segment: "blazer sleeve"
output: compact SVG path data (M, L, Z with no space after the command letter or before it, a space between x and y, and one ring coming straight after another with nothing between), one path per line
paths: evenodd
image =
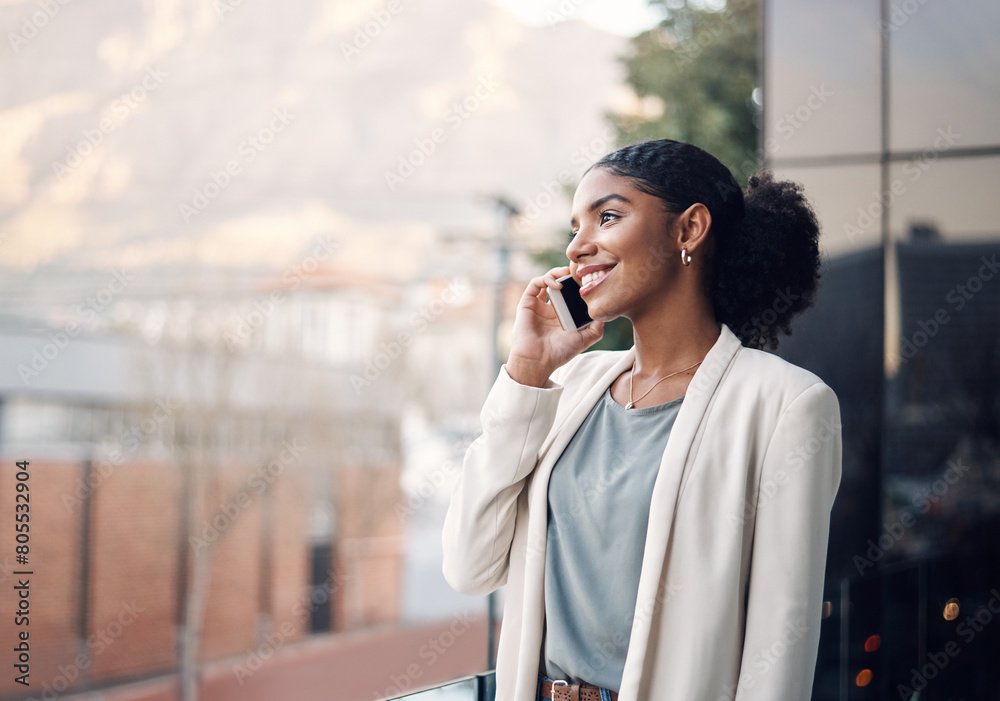
M447 582L459 592L473 596L487 594L505 584L519 496L527 478L536 465L540 449L552 426L563 387L553 380L560 375L554 373L542 389L523 385L510 378L504 364L480 412L482 432L467 449L459 476L453 488L443 527L443 573Z
M842 464L841 428L839 403L832 389L820 381L804 390L782 412L768 446L760 474L747 595L745 635L738 689L735 698L741 701L805 700L810 699L818 649L826 558L832 505L840 484Z

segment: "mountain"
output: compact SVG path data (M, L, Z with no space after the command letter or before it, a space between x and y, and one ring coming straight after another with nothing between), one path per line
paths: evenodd
M601 118L607 110L629 105L617 56L627 49L627 40L573 20L531 29L488 0L303 0L283 3L269 0L103 0L98 4L46 0L0 4L0 20L11 51L0 67L4 89L0 95L0 265L6 266L5 287L44 286L84 270L124 268L136 275L135 289L165 289L184 284L186 270L223 270L270 274L306 256L321 235L339 241L335 266L402 282L449 269L486 274L494 262L477 239L493 234L497 223L490 197L503 196L533 216L522 220L517 239L535 247L557 241L568 217L568 200L549 197L558 190L557 176L572 182L591 161L614 146Z

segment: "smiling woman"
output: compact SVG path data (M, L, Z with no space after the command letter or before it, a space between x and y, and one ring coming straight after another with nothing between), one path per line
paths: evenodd
M643 701L666 698L771 700L808 697L816 659L830 512L842 475L838 397L818 376L764 351L813 300L818 276L818 224L799 187L760 172L752 177L745 195L719 160L690 144L661 140L631 145L604 157L587 171L574 196L567 265L531 280L518 305L509 357L485 403L482 417L494 417L470 448L454 490L443 532L445 577L455 589L475 596L508 585L497 665L497 698L518 701L573 698ZM575 277L594 323L581 331L563 330L545 297L566 273ZM636 342L630 350L580 353L601 338L605 321L630 318Z

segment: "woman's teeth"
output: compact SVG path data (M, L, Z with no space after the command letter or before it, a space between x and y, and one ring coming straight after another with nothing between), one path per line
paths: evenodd
M581 278L582 285L585 286L591 283L604 277L608 272L608 270L604 270L595 272L586 275Z

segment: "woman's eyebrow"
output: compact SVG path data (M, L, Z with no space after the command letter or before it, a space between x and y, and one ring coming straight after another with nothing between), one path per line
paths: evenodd
M611 193L596 200L588 206L588 212L593 212L608 202L614 200L619 200L624 203L631 204L630 200L624 196L616 193ZM577 222L575 217L572 217L570 221L570 226L576 226Z
M629 199L622 195L614 193L612 193L596 200L589 206L588 211L593 212L609 201L614 200L619 200L627 204L631 203Z

